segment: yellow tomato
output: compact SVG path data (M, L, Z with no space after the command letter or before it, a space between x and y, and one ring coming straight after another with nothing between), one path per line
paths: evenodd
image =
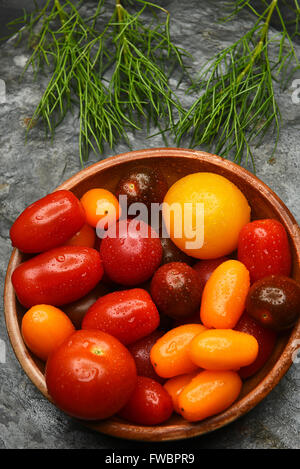
M98 222L105 217L107 224L113 223L118 220L121 214L121 209L117 199L111 192L105 189L98 188L92 189L86 192L81 199L81 202L84 208L86 215L87 223L93 227L97 227Z
M164 198L163 215L166 227L173 242L188 255L201 259L208 259L220 257L229 254L237 248L239 232L244 225L250 221L250 208L244 195L234 184L224 177L213 173L202 172L188 175L177 181L169 190Z

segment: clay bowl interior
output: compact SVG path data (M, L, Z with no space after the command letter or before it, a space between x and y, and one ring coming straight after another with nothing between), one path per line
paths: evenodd
M154 167L159 167L170 185L180 178L190 173L202 171L214 172L227 178L239 187L247 198L252 210L252 219L274 218L282 222L288 232L293 259L293 277L300 282L300 237L299 228L293 217L280 199L264 184L253 175L235 164L204 152L171 148L162 148L130 152L106 159L81 171L62 184L58 189L69 189L79 198L90 188L103 187L114 192L117 181L124 172L138 164ZM219 428L242 416L260 402L276 385L288 369L292 362L292 355L296 348L296 339L300 339L300 319L295 327L278 338L276 346L271 357L264 367L256 375L245 381L239 399L223 413L198 423L188 423L175 414L167 423L154 427L145 427L128 423L117 418L99 422L83 422L87 426L103 433L123 438L148 441L176 440L203 434ZM44 377L44 364L28 351L21 336L20 325L24 309L16 299L11 282L11 274L18 264L26 257L15 248L8 265L4 296L6 323L10 339L17 357L26 373L39 390L51 401L46 388Z

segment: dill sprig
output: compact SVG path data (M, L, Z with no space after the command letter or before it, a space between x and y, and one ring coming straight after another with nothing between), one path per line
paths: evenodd
M77 106L79 110L80 129L79 134L79 153L82 164L87 159L90 150L102 153L106 143L112 148L122 137L128 142L127 131L142 128L142 118L146 118L148 126L152 124L172 129L174 124L174 109L178 116L183 111L174 93L169 86L169 76L174 67L179 67L184 74L185 68L183 58L187 53L174 45L170 39L169 13L161 7L143 0L135 0L135 4L140 4L140 9L132 13L127 11L120 0L116 0L114 11L106 22L102 18L101 27L98 26L98 18L104 17L105 0L98 1L95 13L89 18L83 19L81 12L81 3L75 5L71 0L47 0L44 7L23 18L25 24L18 36L18 42L27 34L29 47L34 49L26 65L24 72L31 66L36 77L46 68L52 70L52 75L28 126L40 118L46 123L46 129L53 136L56 128L66 116L67 112ZM162 13L165 17L164 21L158 21L158 15L154 15L155 22L146 24L142 18L144 11L149 8L154 12Z
M176 141L179 145L183 137L190 133L192 147L206 144L218 154L225 157L232 153L236 162L241 163L243 156L246 155L246 163L250 157L255 168L252 144L260 145L266 133L272 129L275 135L272 156L276 149L279 137L280 125L280 111L275 97L274 86L274 80L279 81L282 86L286 87L296 70L300 68L299 63L290 34L278 4L278 0L273 0L269 2L261 1L266 7L262 13L257 12L250 0L236 0L232 13L225 20L229 20L243 9L248 8L256 17L253 27L243 36L230 46L221 51L204 65L203 70L191 89L200 95L188 110L181 116L176 125L175 130ZM269 36L270 21L275 11L280 19L281 31L276 35ZM275 61L270 59L269 49L272 42L277 49L277 57ZM297 28L299 17L295 18L295 24Z

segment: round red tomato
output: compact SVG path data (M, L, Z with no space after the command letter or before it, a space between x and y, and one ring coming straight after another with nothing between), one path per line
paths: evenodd
M73 193L67 190L60 190L46 196L27 207L20 215L11 227L10 234L13 245L22 251L28 253L36 253L43 252L63 244L83 227L86 219L84 210L80 202Z
M82 329L98 329L108 333L119 339L124 344L129 344L138 340L154 331L159 326L159 313L148 292L142 289L136 289L117 291L110 293L99 298L89 309L82 323Z
M150 278L161 263L162 255L162 248L160 240L156 232L148 225L142 221L130 220L122 220L116 224L116 228L112 227L108 231L108 235L102 241L100 247L100 253L103 261L104 271L111 280L116 283L127 286L134 286L142 283Z
M115 338L101 331L77 331L54 352L48 360L46 367L46 382L49 393L56 405L68 414L81 419L90 420L95 420L108 418L120 410L127 402L135 388L137 379L135 363L129 351Z
M58 247L34 257L18 266L13 273L12 278L12 282L17 296L21 304L28 308L37 304L46 304L58 306L72 302L82 297L92 290L101 279L103 274L103 269L101 259L99 254L95 249L82 247L68 246Z
M137 384L135 389L127 403L119 414L119 416L134 423L144 425L157 425L169 419L173 412L173 403L171 397L161 384L150 378L146 377L138 376L137 380Z

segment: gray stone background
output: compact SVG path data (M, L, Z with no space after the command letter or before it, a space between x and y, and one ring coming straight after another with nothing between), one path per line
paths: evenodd
M29 53L24 46L14 47L12 40L0 45L0 78L6 82L6 102L0 105L0 218L0 279L2 292L7 264L11 253L9 229L16 217L28 204L50 192L63 181L80 169L77 144L78 134L78 123L76 117L70 115L57 132L53 143L44 139L43 128L34 128L25 146L24 118L31 115L47 82L47 75L35 82L29 70L22 83L18 79ZM6 333L3 311L1 304L0 325L0 346L6 345L6 362L0 364L0 448L101 448L128 449L138 448L167 451L174 448L174 443L156 444L145 444L120 440L91 432L47 402L28 379L15 358ZM209 435L177 443L175 449L194 451L204 448L300 448L300 364L294 364L280 383L267 398L246 416L228 426ZM218 24L217 19L222 16L225 2L216 0L207 2L203 0L171 0L159 2L171 12L171 29L174 42L178 45L187 48L193 55L192 72L199 70L203 62L217 51L231 43L249 28L252 23L251 15L247 12L228 24ZM300 104L293 104L291 97L294 90L290 88L283 92L277 90L277 96L283 117L280 141L274 159L269 163L273 135L269 135L263 145L255 150L257 175L274 190L286 204L299 222L300 218L299 171L300 148L299 143L300 117ZM165 146L160 136L146 141L144 132L129 136L133 149ZM31 7L31 1L0 1L0 16L2 7L10 7L10 16L18 6ZM120 143L114 151L107 149L101 158L127 151L127 145ZM184 82L179 91L187 106L194 98L184 96ZM88 165L99 160L99 156L91 155ZM2 15L0 25L4 24L6 18ZM299 58L300 46L296 46Z

